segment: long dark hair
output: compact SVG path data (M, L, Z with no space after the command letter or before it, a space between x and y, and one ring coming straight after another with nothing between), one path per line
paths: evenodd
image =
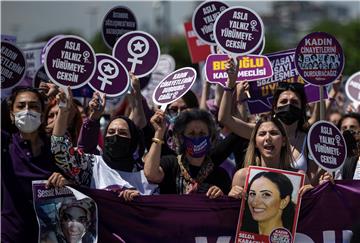
M249 191L254 181L262 177L264 177L274 183L277 187L280 193L280 198L283 199L289 196L290 199L288 205L283 209L282 218L283 226L291 232L293 227L293 221L295 214L295 205L291 199L293 190L293 185L289 178L285 175L280 173L272 172L260 172L253 177L247 188L247 196L249 193ZM249 208L248 203L245 204L244 221L243 219L244 224L242 225L241 230L244 231L258 233L258 222L253 219Z

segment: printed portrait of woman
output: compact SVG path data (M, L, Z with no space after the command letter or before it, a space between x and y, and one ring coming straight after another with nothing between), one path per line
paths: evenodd
M292 199L292 195L294 188L292 182L286 175L274 172L268 172L260 172L253 177L248 185L247 196L247 200L245 207L244 217L242 221L243 223L240 230L257 234L268 236L275 228L285 228L291 232L294 224L295 209L295 205Z

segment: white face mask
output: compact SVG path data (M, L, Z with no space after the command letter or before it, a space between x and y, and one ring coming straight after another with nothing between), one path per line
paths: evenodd
M16 113L14 113L15 117L15 124L17 128L21 131L25 133L31 133L38 129L41 124L41 113L34 111L26 110L21 111Z

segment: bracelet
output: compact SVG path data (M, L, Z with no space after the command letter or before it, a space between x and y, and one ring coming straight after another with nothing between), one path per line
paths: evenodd
M232 87L233 88L227 87L222 88L225 90L223 91L229 91L230 92L234 91L234 89L236 88Z
M164 141L160 139L156 138L152 138L152 142L156 143L157 144L164 144Z

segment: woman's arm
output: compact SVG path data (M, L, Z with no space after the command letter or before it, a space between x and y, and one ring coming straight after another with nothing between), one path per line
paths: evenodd
M145 127L147 123L143 107L142 101L142 97L140 87L140 82L138 78L132 73L130 72L132 87L133 88L130 95L128 96L129 104L131 108L131 112L129 116L130 119L134 122L137 127L141 129Z
M144 167L144 173L149 182L156 183L161 183L164 178L164 172L160 165L161 153L161 147L162 143L164 143L163 139L165 131L165 127L164 112L160 110L158 110L151 119L151 122L155 130L155 134L153 140L153 142L148 153L144 159L145 164Z

